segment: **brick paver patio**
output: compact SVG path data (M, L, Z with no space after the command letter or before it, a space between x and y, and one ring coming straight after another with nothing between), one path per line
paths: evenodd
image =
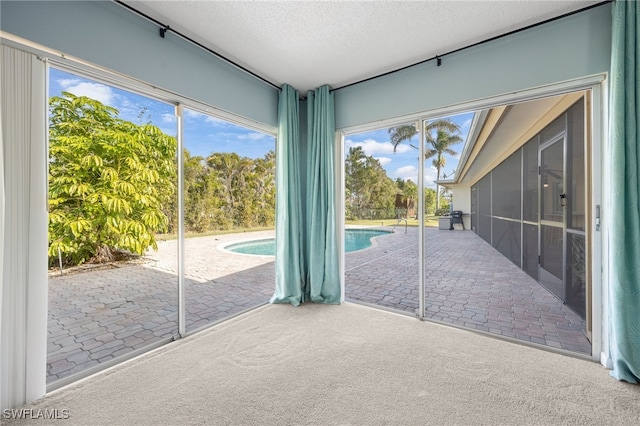
M49 308L47 376L48 384L133 351L177 335L177 245L175 241L159 242L159 252L150 252L143 263L49 277ZM444 231L428 228L426 232L427 249L425 265L427 318L586 354L590 352L590 345L583 333L585 322L527 275L472 232ZM185 245L185 269L186 325L188 332L267 302L273 293L274 281L273 257L239 255L222 250L221 246L231 242L273 236L273 231L186 239ZM346 295L348 300L361 301L412 313L418 309L418 277L417 228L399 229L393 234L377 238L373 248L347 254L345 269Z
M515 265L471 231L452 231L425 228L425 317L431 319L530 342L584 354L591 354L591 346L584 333L585 323L579 316ZM345 286L347 298L413 313L418 311L418 228L408 228L407 234L399 227L394 235L379 237L377 246L347 255L345 269Z

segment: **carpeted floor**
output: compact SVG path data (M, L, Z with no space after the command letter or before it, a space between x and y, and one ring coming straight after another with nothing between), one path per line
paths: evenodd
M341 306L305 305L296 308L288 305L268 305L50 394L28 407L27 418L55 414L67 420L2 420L2 424L125 425L248 425L349 425L556 424L605 425L640 424L640 387L616 381L598 364L411 318L346 302Z

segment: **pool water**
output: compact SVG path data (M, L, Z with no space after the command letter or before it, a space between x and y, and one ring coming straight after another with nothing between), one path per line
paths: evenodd
M378 236L390 234L391 231L374 230L366 229L345 229L345 252L351 252L361 250L372 245L371 239ZM268 239L256 240L233 244L225 247L225 249L236 253L255 255L264 255L275 256L275 238Z

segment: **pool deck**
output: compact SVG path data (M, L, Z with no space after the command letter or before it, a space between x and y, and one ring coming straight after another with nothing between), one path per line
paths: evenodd
M149 252L141 262L85 271L61 276L51 275L49 282L49 307L47 381L51 383L148 346L171 338L178 333L177 322L178 283L177 274L177 241L161 241L157 252ZM426 228L425 297L426 318L517 339L584 354L590 353L590 345L583 332L585 322L535 281L472 232L448 231ZM185 242L185 272L186 328L188 333L267 302L274 292L274 257L242 255L226 251L221 248L230 243L274 236L272 231L188 238ZM345 255L345 290L347 300L363 302L408 313L413 316L418 308L418 259L417 228L397 228L395 233L377 238L373 247Z

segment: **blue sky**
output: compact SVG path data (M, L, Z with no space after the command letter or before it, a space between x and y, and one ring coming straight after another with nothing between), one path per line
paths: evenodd
M150 122L158 127L166 134L176 137L177 127L174 106L69 73L50 67L49 96L58 96L64 91L80 96L86 96L118 109L120 118L139 124ZM185 108L184 113L184 144L192 156L207 156L213 152L235 152L240 155L251 158L263 157L269 150L275 151L275 140L273 136L242 127L226 121Z
M379 160L381 164L385 169L389 177L395 180L396 178L409 179L417 183L419 160L418 150L409 145L419 146L419 139L417 135L413 137L410 143L404 142L398 146L394 154L387 127L379 130L347 135L345 139L345 157L350 147L361 146L366 154ZM441 179L443 173L450 176L457 167L459 156L464 145L473 117L473 111L443 118L448 118L460 126L461 131L460 136L463 141L450 147L459 154L455 156L445 155L446 161L446 166L441 172ZM425 186L435 188L434 180L436 180L437 172L432 163L432 158L425 161Z
M150 122L158 127L168 135L175 136L177 132L176 118L173 105L165 103L50 67L50 96L59 96L63 90L79 96L86 96L118 109L120 118L139 124ZM239 126L223 120L191 110L184 109L184 144L192 156L206 156L213 152L235 152L240 155L251 158L263 157L269 150L275 150L275 137ZM345 156L351 146L361 146L366 154L378 159L390 178L395 179L399 177L417 182L418 170L418 152L404 141L394 154L387 129L383 129L350 135L345 138ZM461 127L461 139L465 141L474 113L465 113L449 117ZM426 161L425 178L425 186L435 187L436 171L431 159ZM446 168L442 171L449 176L457 166L458 156L446 156ZM452 147L454 151L461 153L463 142ZM418 146L418 138L416 135L410 144Z

